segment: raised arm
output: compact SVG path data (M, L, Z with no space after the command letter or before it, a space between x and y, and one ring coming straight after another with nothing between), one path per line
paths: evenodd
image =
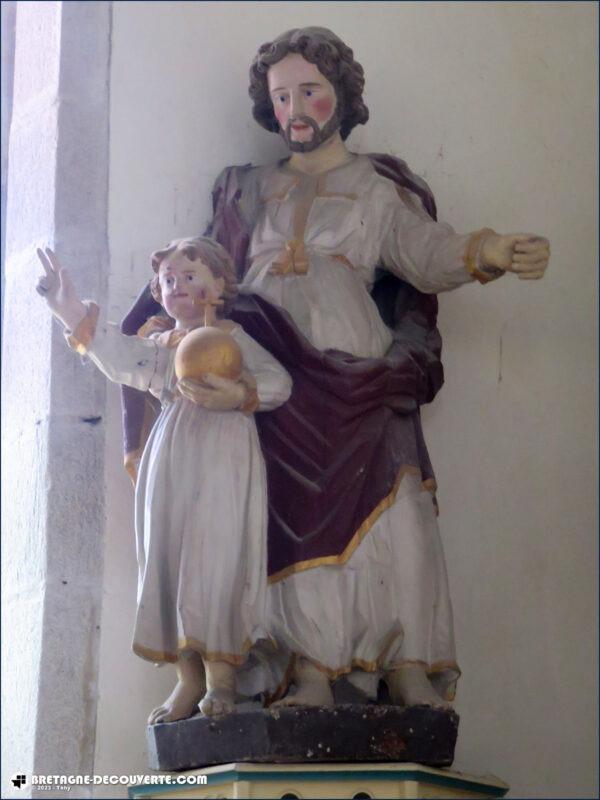
M60 320L66 329L74 330L86 315L87 311L86 305L81 301L67 272L61 265L57 257L51 249L47 247L44 252L38 247L37 254L45 273L38 281L35 289L46 301L48 306L56 318Z
M145 391L150 389L156 394L160 391L169 356L165 348L161 348L154 340L121 334L117 326L101 320L98 306L94 303L80 300L67 272L61 265L53 251L48 248L45 252L38 250L38 256L46 274L38 281L36 289L46 300L53 313L65 327L65 336L70 347L80 353L87 355L105 375L111 381Z

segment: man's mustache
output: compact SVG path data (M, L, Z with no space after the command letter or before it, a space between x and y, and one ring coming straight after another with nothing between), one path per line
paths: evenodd
M310 126L314 134L318 135L320 130L316 121L312 118L310 116L301 114L289 119L285 130L287 138L290 138L292 133L292 125L296 125L301 124Z

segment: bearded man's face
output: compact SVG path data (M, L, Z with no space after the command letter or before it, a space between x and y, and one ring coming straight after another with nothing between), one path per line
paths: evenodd
M316 149L339 129L340 121L338 114L335 88L313 63L306 61L300 54L290 53L268 69L268 85L275 116L279 124L281 134L290 150L297 152L309 152Z

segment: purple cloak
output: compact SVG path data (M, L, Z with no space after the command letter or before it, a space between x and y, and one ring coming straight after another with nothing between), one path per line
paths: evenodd
M230 316L287 368L294 382L290 401L276 410L255 415L267 469L269 513L268 552L270 581L322 563L343 563L394 493L405 468L420 469L422 481L434 487L433 472L423 437L419 409L421 404L431 401L443 383L440 337L436 327L437 297L423 294L382 269L372 293L384 320L393 331L395 340L385 358L367 359L336 351L318 352L298 330L289 315L256 295L240 295ZM257 206L247 179L252 166L226 168L218 178L213 191L213 220L206 233L219 241L232 256L240 280L246 272L246 256ZM123 423L126 454L140 450L148 433L151 414L145 394L122 386ZM434 199L426 184L410 172L405 163L390 156L370 155L375 170L401 187L417 194L433 220L436 215ZM149 316L162 311L146 287L122 323L122 332L133 336Z

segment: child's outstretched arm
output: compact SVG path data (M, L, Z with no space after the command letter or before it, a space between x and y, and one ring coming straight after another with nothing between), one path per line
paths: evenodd
M82 354L86 354L109 380L145 391L150 389L155 395L161 391L168 360L168 352L153 340L134 336L126 336L120 333L118 326L98 321L99 310L97 305L79 298L67 272L61 265L55 254L48 247L45 252L38 249L37 253L46 274L39 279L36 289L45 299L52 312L63 323L69 345Z

